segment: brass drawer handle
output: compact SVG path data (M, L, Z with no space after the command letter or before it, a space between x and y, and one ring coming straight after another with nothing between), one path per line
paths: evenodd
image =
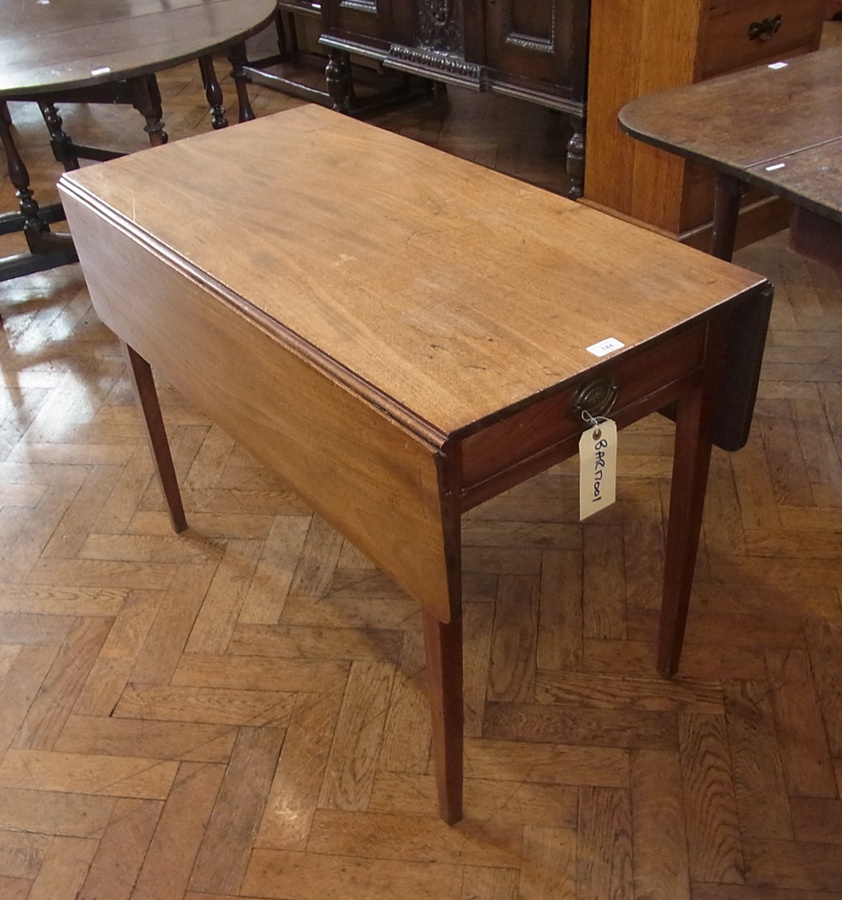
M614 376L609 373L581 386L577 391L573 400L573 408L576 415L584 422L590 423L590 419L607 415L613 407L619 393L619 386Z
M766 41L779 30L782 24L782 15L779 14L771 18L767 18L761 21L756 21L751 23L748 28L748 36L750 40L755 40Z

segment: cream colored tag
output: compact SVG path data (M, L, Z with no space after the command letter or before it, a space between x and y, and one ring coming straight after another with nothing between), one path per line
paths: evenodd
M617 433L616 423L608 419L600 419L583 434L579 443L580 467L580 520L584 520L593 514L615 502L616 496Z

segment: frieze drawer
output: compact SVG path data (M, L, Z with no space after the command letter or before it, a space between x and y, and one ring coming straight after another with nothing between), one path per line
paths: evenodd
M703 322L696 327L688 328L681 338L668 344L657 340L607 361L597 370L591 370L587 378L564 386L558 391L482 430L482 441L476 441L469 435L460 442L464 482L463 490L468 506L482 501L484 484L491 474L504 470L503 479L514 485L535 471L546 468L548 457L558 462L576 452L579 438L587 426L575 409L577 395L585 385L597 378L611 378L618 388L609 416L621 424L634 412L638 416L640 404L649 404L652 412L670 402L678 392L678 385L699 370L704 358L707 328ZM493 481L499 491L499 477Z

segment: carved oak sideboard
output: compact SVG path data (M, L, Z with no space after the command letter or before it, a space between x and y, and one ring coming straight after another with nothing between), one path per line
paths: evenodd
M808 52L819 47L827 0L279 0L279 8L318 18L319 42L327 48L326 91L335 109L352 113L356 103L351 74L351 58L366 57L378 69L476 89L500 92L567 113L572 125L566 168L572 187L568 195L647 225L699 247L707 246L711 227L713 190L711 175L702 168L643 145L622 134L616 120L621 107L642 94L705 79L715 75ZM741 245L786 226L788 210L783 202L751 192L744 198L737 244Z
M493 90L555 109L569 115L573 132L567 147L567 171L572 184L571 197L581 197L584 178L584 126L587 74L590 0L321 0L321 42L331 55L327 70L328 87L336 108L348 112L353 94L348 54L375 58L384 68L480 90Z

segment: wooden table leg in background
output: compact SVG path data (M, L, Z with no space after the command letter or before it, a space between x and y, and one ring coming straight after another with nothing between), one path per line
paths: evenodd
M77 261L77 255L70 236L51 232L48 225L64 220L64 214L61 204L55 203L41 208L35 199L30 184L29 173L17 149L12 133L10 116L0 114L0 140L7 162L9 178L16 191L19 202L19 211L0 214L0 235L18 232L23 232L30 252L0 259L0 281L14 278ZM4 103L0 113L8 113L8 108Z
M199 66L204 88L208 102L211 108L212 128L217 130L228 126L228 121L225 115L223 104L223 94L216 75L212 56L208 55L198 58Z
M245 42L239 42L229 47L228 58L232 68L232 77L235 83L238 100L239 110L238 122L253 121L256 117L250 102L248 91L249 78L245 71L247 60Z
M741 197L744 192L744 184L738 179L727 174L719 173L716 178L714 201L714 208L710 250L712 256L731 262L735 243Z
M168 136L163 126L161 98L156 77L152 75L144 75L126 80L133 93L133 106L144 116L146 123L144 129L148 135L151 146L159 146L168 143Z
M187 524L178 483L152 372L148 362L126 343L122 342L137 396L143 415L146 431L158 478L167 503L172 526L176 532L185 531Z
M37 240L39 235L49 230L47 226L39 217L39 206L33 195L28 171L16 147L9 123L11 119L7 122L5 117L0 117L0 138L6 157L9 177L12 184L16 189L16 195L19 201L20 214L24 221L22 229L31 248Z
M76 146L68 134L64 131L62 118L55 103L51 100L39 100L38 105L50 135L52 148L57 161L61 163L65 171L73 171L80 167L79 159Z

